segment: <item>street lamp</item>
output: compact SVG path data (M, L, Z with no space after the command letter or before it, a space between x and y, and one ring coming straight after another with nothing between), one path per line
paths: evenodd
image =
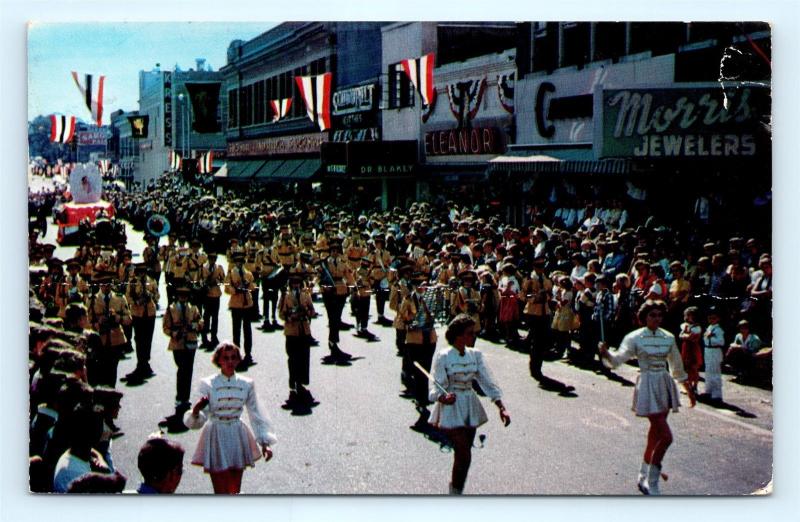
M181 147L184 159L188 159L187 153L190 147L189 140L188 117L188 102L187 98L183 93L179 93L178 96L179 104L181 107Z

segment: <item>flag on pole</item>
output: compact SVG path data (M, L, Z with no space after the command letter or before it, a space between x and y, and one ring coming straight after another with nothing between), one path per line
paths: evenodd
M106 159L103 159L98 162L101 173L105 174L108 173L110 166L110 160Z
M182 165L182 159L180 154L173 150L171 150L169 156L169 162L170 170L175 171L180 170Z
M331 127L331 114L330 105L332 73L328 72L317 76L296 76L295 79L303 99L306 105L307 114L311 121L317 123L321 131L325 131Z
M104 87L105 75L96 76L91 74L83 74L83 84L77 72L72 71L72 76L76 84L83 96L85 105L91 113L93 119L98 126L102 126L103 104Z
M275 122L285 117L288 113L292 100L291 98L271 100L270 99L269 104L273 111L273 117L272 121Z
M76 116L50 115L51 124L50 141L60 143L67 143L72 140L75 132L76 124Z
M209 151L206 153L201 155L198 159L198 172L201 174L208 174L212 172L213 158L213 151Z
M403 60L400 62L403 69L415 87L420 93L424 105L430 105L434 96L434 83L433 79L434 57L434 53L429 53L419 58L411 58Z

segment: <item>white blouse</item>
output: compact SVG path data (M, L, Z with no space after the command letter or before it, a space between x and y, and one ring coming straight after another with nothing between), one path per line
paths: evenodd
M198 387L198 394L209 397L209 402L207 408L208 414L201 410L197 416L192 415L191 409L184 418L186 426L194 430L200 428L210 419L212 423L228 423L240 421L244 408L247 408L248 414L256 440L260 444L273 445L277 440L268 417L260 406L252 379L237 374L227 377L220 373L202 379Z
M452 428L468 426L477 427L488 421L486 413L476 393L472 387L472 381L476 379L483 391L493 402L502 399L502 393L484 361L484 356L478 349L466 348L463 357L456 348L449 347L437 352L432 367L432 375L436 382L450 393L456 394L456 402L451 405L443 404L437 401L445 393L433 382L429 382L429 398L434 404L429 423L442 428Z

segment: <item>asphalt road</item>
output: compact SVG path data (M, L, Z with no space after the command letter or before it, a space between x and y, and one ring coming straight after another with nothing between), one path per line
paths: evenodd
M261 400L272 420L279 440L270 463L260 462L244 473L243 494L386 495L446 495L453 455L446 447L409 428L417 416L412 403L400 396L400 360L395 354L393 328L370 326L382 341L370 344L343 331L341 347L356 357L350 366L323 365L327 328L322 303L317 304L321 317L312 322L312 332L322 345L312 349L311 390L320 403L310 415L298 416L280 408L288 393L286 360L282 332L264 333L254 328L254 357L258 363L245 373L255 380ZM477 495L639 495L635 484L648 422L634 416L630 409L637 368L623 365L612 378L574 367L562 361L545 363L544 374L575 389L574 393L564 394L543 390L528 376L527 355L479 339L478 343L503 391L513 421L507 429L501 425L495 407L484 399L491 420L477 431L485 437L484 448L475 449L465 493ZM695 409L684 408L669 417L675 440L663 463L669 480L661 486L664 495L746 495L770 482L773 462L772 392L738 385L725 378L726 409L699 404ZM157 321L151 363L157 375L142 387L117 386L125 393L118 423L126 434L113 442L115 466L128 477L128 488L134 488L140 479L136 464L137 450L163 417L173 411L175 367ZM177 494L212 493L211 483L200 467L188 465L200 431L169 435L187 448L187 463ZM193 381L216 372L208 352L199 351L196 358ZM219 339L230 338L230 319L223 296ZM129 248L138 256L144 246L141 234L129 229ZM120 362L120 377L134 368L134 358ZM72 256L74 248L58 248L56 255L64 259ZM55 230L50 225L47 240L54 242ZM167 305L162 279L162 309ZM353 323L346 306L344 320Z

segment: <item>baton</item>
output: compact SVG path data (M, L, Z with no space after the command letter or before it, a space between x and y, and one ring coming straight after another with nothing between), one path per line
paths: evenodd
M443 387L432 377L430 373L423 368L419 362L413 362L414 366L424 375L436 385L446 396L449 392Z

